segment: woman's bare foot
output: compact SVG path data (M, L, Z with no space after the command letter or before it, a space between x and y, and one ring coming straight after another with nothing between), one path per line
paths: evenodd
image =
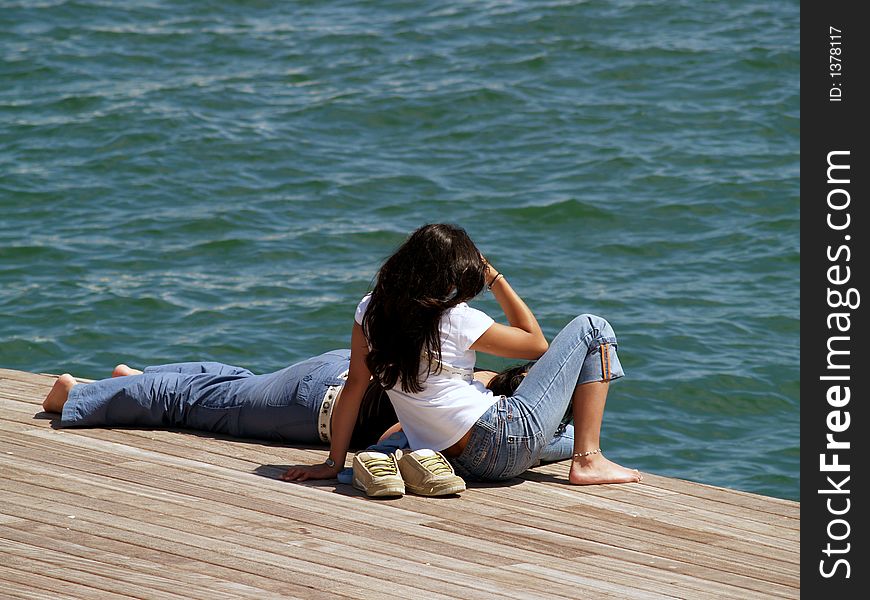
M69 374L62 374L55 382L52 388L42 403L43 409L47 412L52 412L61 413L64 405L67 401L69 392L77 383L74 377Z
M588 485L599 484L640 482L643 478L638 470L625 468L607 459L602 454L599 453L583 457L575 457L572 462L569 474L569 482L576 485Z
M114 369L112 373L112 377L120 377L125 376L142 374L143 371L131 368L125 364L118 364Z

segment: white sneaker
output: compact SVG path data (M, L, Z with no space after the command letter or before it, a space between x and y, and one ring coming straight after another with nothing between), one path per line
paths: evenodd
M467 489L464 480L455 474L453 467L441 453L428 449L422 449L413 452L399 455L398 464L405 486L409 491L419 495L428 496L439 496L459 493Z
M388 455L378 452L362 452L354 455L353 466L353 486L365 492L369 497L400 496L405 493L405 486L401 476L398 471L398 465L397 458L393 455Z

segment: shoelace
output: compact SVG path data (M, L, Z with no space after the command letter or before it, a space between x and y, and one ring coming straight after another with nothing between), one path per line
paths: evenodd
M448 474L452 474L452 468L446 460L439 454L437 454L432 456L420 458L420 462L427 470L436 475Z
M365 467L376 477L392 475L397 474L397 470L396 463L390 458L383 459L379 458L371 458L364 462Z

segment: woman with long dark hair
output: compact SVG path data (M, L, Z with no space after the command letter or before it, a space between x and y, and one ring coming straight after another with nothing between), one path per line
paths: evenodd
M335 409L329 459L321 465L291 467L282 477L287 480L334 478L344 465L360 402L371 376L385 388L412 449L432 449L447 456L459 475L470 479L499 480L512 478L535 464L565 422L574 418L574 436L569 481L575 484L640 482L640 472L612 463L600 452L600 429L610 381L624 375L616 353L616 337L607 321L594 315L579 315L548 344L533 314L508 283L506 277L487 262L463 228L445 224L430 224L417 229L379 269L373 290L358 304L351 339L350 369L341 404ZM472 377L476 350L503 357L537 361L511 396L495 395ZM497 324L487 314L466 305L486 287L493 293L510 325Z

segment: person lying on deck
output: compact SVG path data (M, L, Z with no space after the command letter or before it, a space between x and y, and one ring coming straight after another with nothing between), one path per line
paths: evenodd
M291 481L334 478L344 465L365 393L372 378L386 389L412 450L432 449L448 457L459 477L495 481L513 478L535 464L570 419L575 424L568 481L573 484L640 482L641 474L605 459L600 446L600 430L610 381L624 375L616 351L618 342L608 321L586 313L575 318L548 344L533 314L500 273L483 256L463 228L445 224L429 224L416 230L378 270L373 291L358 302L352 331L349 373L340 402L333 413L329 458L323 464L291 466L281 478ZM477 350L506 358L538 359L512 395L496 395L473 377ZM497 324L484 313L466 304L486 287L493 293L510 325Z
M294 444L330 443L330 419L344 384L349 364L350 351L345 349L331 351L302 361L272 373L256 375L247 369L215 362L182 362L148 367L141 371L122 364L115 367L111 378L89 383L79 383L69 374L60 375L43 403L44 411L61 413L60 427L134 426L186 428L247 438L265 439ZM355 429L354 447L364 447L377 441L381 434L398 420L381 387L373 383L365 390Z
M143 372L122 364L115 367L111 378L89 383L79 383L69 374L60 375L43 403L44 411L61 413L60 427L134 426L187 428L240 437L273 440L291 444L329 444L332 412L339 401L349 368L350 350L339 349L310 358L273 373L257 375L246 369L215 362L186 362L147 367ZM364 391L350 446L360 449L374 444L396 430L396 415L382 387L371 381ZM498 394L511 394L528 368L527 364L508 368L500 373L480 370L475 376ZM541 460L554 461L570 457L573 432L569 425L555 436Z

